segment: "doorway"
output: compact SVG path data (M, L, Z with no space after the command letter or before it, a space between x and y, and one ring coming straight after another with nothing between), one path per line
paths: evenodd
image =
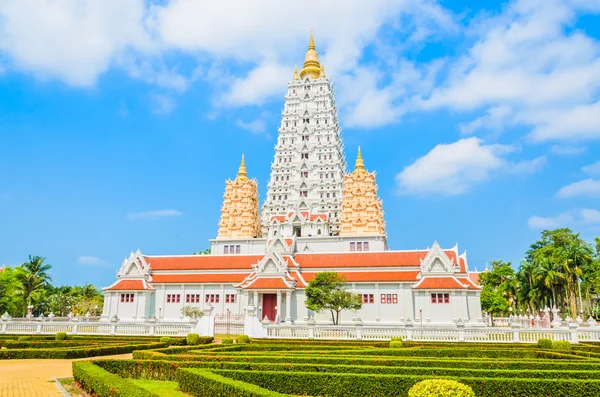
M275 322L276 316L277 294L262 294L262 321L267 317L271 322Z

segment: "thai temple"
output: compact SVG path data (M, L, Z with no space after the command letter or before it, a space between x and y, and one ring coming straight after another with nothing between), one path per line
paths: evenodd
M304 289L319 272L334 271L344 276L349 290L361 295L363 304L360 310L342 314L341 323L349 323L359 318L366 324L397 324L409 320L424 325L451 325L459 321L472 326L483 324L477 273L469 272L466 253L459 254L458 246L444 249L436 243L423 250L391 250L388 245L382 202L378 196L375 172L369 171L359 148L350 173L346 163L333 87L318 56L312 34L302 69L295 69L287 90L265 202L260 209L258 183L247 170L243 155L236 178L226 181L217 236L210 242L210 253L205 255L148 255L138 251L126 258L118 271L116 281L104 289L104 318L128 322L162 321L166 322L187 321L182 312L183 306L194 306L215 314L247 314L248 310L262 322L305 324L311 319L322 324L332 323L330 313L314 313L306 308Z

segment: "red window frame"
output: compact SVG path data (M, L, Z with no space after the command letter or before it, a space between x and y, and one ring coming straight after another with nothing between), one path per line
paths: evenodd
M392 302L393 304L397 304L398 302L398 296L397 294L393 294L392 297Z
M357 249L355 250L359 251L362 251L362 242L357 242L356 245Z
M374 294L362 294L362 298L363 304L373 304L374 302Z
M355 242L350 242L350 251L353 251L351 252L355 251Z
M367 242L363 242L363 251L369 251L369 243Z

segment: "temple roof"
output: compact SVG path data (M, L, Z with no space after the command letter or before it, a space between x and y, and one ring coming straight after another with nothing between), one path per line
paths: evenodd
M148 283L144 280L118 280L117 282L105 289L106 290L119 290L124 291L145 290L150 290L155 289L148 285Z

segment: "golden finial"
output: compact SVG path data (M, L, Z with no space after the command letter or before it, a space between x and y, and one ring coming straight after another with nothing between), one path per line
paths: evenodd
M298 73L297 65L296 64L294 71L294 80L298 80L300 79Z
M236 180L237 179L248 179L247 174L244 157L244 155L242 155L242 158L238 173Z
M364 163L361 152L360 147L359 145L358 149L358 153L355 165L355 171L358 170L365 170Z
M308 49L306 53L305 60L302 70L300 72L300 77L303 78L308 74L308 76L315 79L320 77L321 73L321 68L318 59L318 55L316 51L314 42L312 28L311 31Z
M320 71L320 76L323 78L327 77L326 76L324 68L324 66L321 62L320 66L321 70Z

